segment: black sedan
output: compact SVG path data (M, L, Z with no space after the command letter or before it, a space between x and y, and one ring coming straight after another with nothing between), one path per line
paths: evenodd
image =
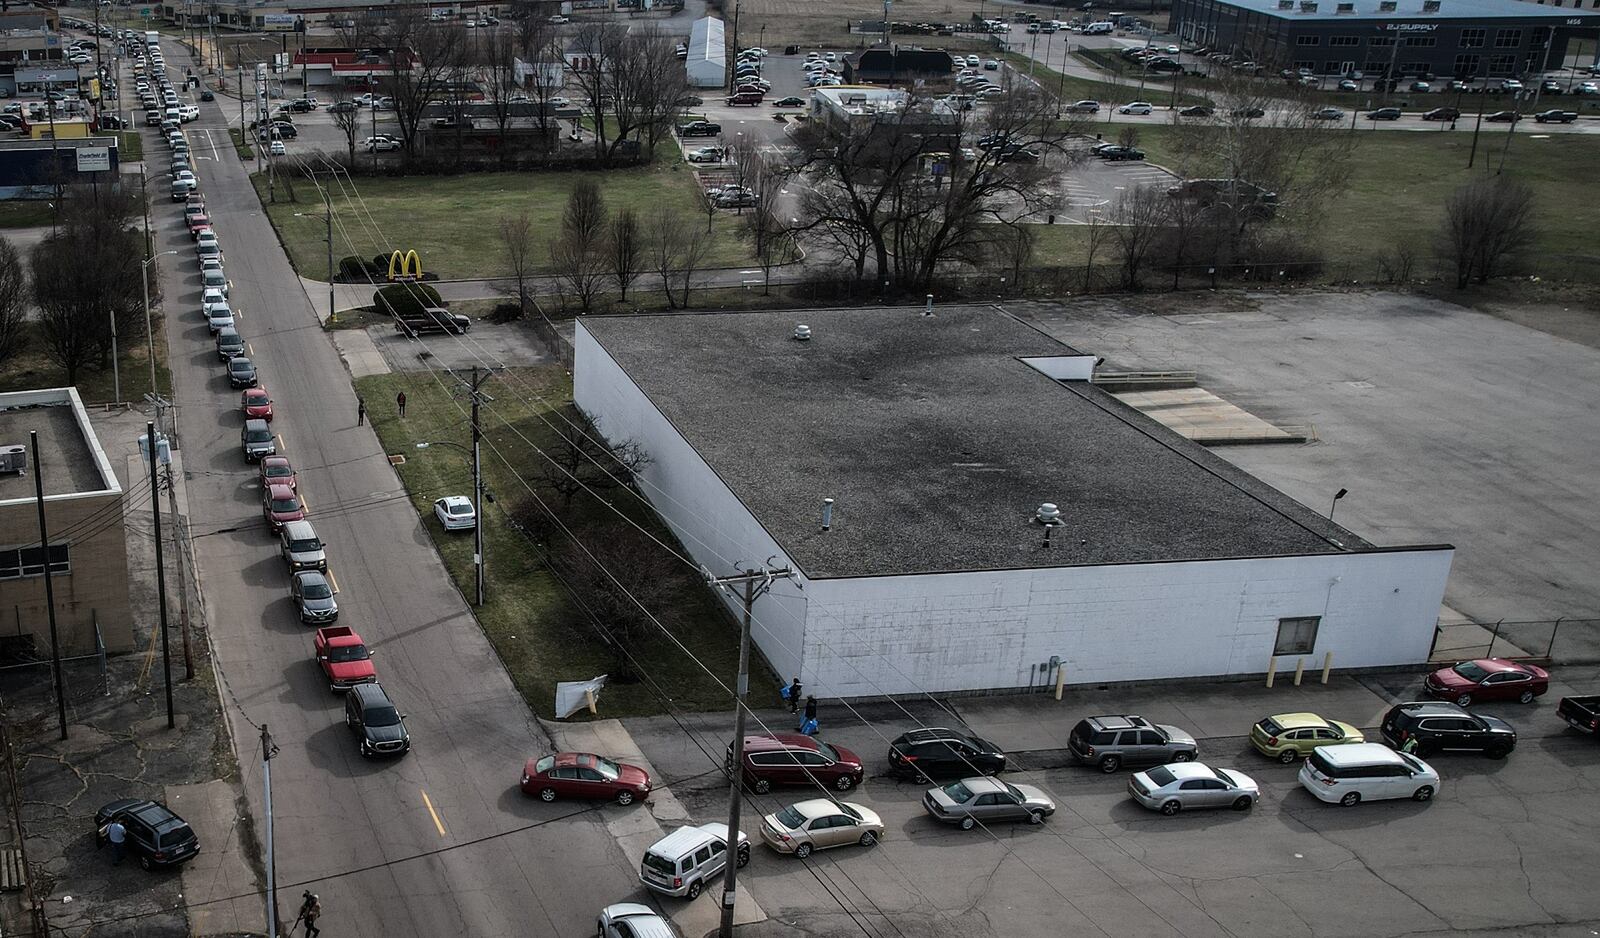
M1514 123L1523 117L1515 111L1503 110L1492 113L1483 119L1489 122L1497 122Z
M249 358L241 356L232 358L227 362L226 368L230 385L234 388L243 388L256 387L258 380L257 369Z
M1401 119L1402 113L1399 108L1389 107L1385 107L1377 109L1366 114L1366 118L1373 121L1382 120L1387 120L1391 121Z
M975 774L990 775L1005 770L1007 762L1006 753L993 743L957 730L942 728L923 728L906 732L892 741L889 753L890 771L895 775L925 780L943 777L963 777Z
M106 844L105 828L113 820L120 822L126 830L125 848L139 859L140 865L146 869L175 866L191 859L200 851L198 839L186 821L160 803L138 799L120 799L101 807L96 813L94 821L98 844Z
M1442 107L1429 110L1421 115L1422 120L1435 121L1456 121L1460 116L1460 111L1452 107Z
M1203 105L1195 105L1180 109L1177 113L1179 117L1211 117L1214 112L1211 107Z
M774 102L774 106L781 107L802 107L806 105L805 99L797 96L790 96L778 100Z
M1136 161L1145 159L1146 153L1134 147L1117 145L1103 147L1096 150L1095 155L1104 160L1111 161Z

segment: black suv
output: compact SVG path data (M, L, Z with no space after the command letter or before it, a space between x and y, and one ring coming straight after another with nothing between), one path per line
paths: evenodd
M377 682L353 686L346 697L346 722L359 741L359 751L363 756L400 755L409 751L410 740L404 724L404 717Z
M1442 702L1409 702L1396 705L1387 712L1381 724L1382 737L1392 746L1401 748L1414 739L1414 752L1419 756L1452 751L1470 751L1481 752L1492 758L1505 758L1516 746L1516 732L1510 724L1495 717L1472 712L1454 703Z
M174 866L192 859L199 851L198 839L186 821L158 802L139 799L121 799L105 805L97 811L94 819L98 843L103 844L107 841L103 830L113 820L120 821L126 832L125 845L145 869Z
M989 741L946 728L924 728L908 731L893 740L888 755L891 773L898 776L930 781L938 777L963 777L977 774L993 775L1006 769L1007 757L1001 749Z

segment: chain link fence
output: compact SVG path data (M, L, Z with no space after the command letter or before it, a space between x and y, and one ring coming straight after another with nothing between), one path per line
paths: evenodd
M1440 624L1436 630L1432 659L1437 660L1488 657L1547 659L1558 664L1583 664L1600 663L1600 618L1574 618L1547 620L1500 620L1492 622L1460 621Z

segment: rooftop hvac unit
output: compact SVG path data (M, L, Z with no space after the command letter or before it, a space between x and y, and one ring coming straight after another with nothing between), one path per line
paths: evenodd
M1315 0L1300 0L1299 9L1302 14L1308 14L1317 12L1318 4Z
M1397 0L1381 0L1379 7L1379 13L1392 13L1397 11Z
M1422 7L1422 13L1436 13L1440 11L1441 5L1440 0L1424 0Z
M1292 10L1294 7L1294 0L1278 0L1277 7L1280 10Z
M1352 2L1342 2L1337 4L1336 13L1341 14L1349 14L1355 12L1355 4Z
M24 473L27 469L27 448L23 445L0 445L0 473Z

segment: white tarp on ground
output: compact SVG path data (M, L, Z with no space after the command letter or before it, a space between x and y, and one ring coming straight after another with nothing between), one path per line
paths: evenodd
M555 695L555 711L558 717L563 719L588 705L588 694L597 700L600 692L607 679L607 675L602 675L590 680L578 682L558 682Z

